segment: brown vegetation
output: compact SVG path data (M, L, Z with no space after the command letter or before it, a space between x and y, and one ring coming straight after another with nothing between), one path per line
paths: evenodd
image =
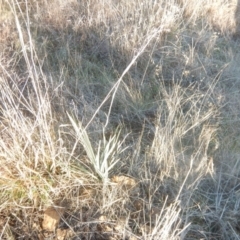
M198 1L184 0L127 1L103 0L98 1L56 0L50 1L38 0L0 0L0 239L130 239L167 239L240 239L239 202L240 171L239 158L240 109L239 92L240 88L239 1L235 0Z

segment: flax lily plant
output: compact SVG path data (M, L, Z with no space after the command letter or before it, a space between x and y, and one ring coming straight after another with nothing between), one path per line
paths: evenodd
M86 130L82 125L81 121L76 122L68 113L68 116L74 129L76 140L76 145L80 143L83 147L86 153L91 165L92 166L97 177L101 179L106 184L109 180L109 174L120 160L120 154L127 149L123 147L123 144L127 136L121 141L119 139L121 131L120 131L119 127L107 140L103 129L103 138L98 143L96 151L93 147L90 139Z

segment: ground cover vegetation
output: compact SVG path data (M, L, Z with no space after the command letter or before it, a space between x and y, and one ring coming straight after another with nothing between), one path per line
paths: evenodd
M130 240L145 239L225 239L240 239L240 97L240 3L236 0L204 0L200 1L184 0L118 0L51 0L0 0L0 239L126 239Z

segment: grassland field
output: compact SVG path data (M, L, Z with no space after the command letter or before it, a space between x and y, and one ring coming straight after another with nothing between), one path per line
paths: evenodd
M234 0L81 0L0 0L0 239L7 240L78 240L193 240L197 239L220 240L240 240L240 0Z

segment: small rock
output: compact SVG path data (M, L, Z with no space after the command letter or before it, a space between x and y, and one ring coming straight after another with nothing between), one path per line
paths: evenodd
M133 179L129 177L123 176L113 176L111 180L119 185L125 186L127 189L131 189L132 188L136 185L136 181Z
M64 240L66 236L67 232L67 229L57 229L56 236L57 240Z
M52 207L50 207L46 209L44 213L44 218L42 224L43 231L44 230L51 231L55 231L63 214L65 209L63 208L57 207L59 208Z

